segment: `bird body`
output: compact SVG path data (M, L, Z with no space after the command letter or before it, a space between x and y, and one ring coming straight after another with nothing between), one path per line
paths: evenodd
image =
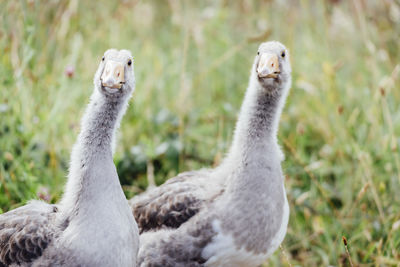
M134 198L130 202L141 233L138 266L258 266L264 261L278 248L285 236L289 217L289 209L284 186L284 180L281 164L283 156L277 141L277 134L279 119L291 82L291 69L286 48L276 41L260 44L251 72L249 85L243 102L230 151L220 166L212 170L203 170L181 174L162 185Z
M121 187L112 157L113 151L112 147L116 130L125 111L135 85L133 67L125 63L131 59L130 51L107 50L94 79L95 88L81 124L81 131L72 152L69 174L64 196L58 205L52 205L38 201L33 201L22 207L6 213L0 216L0 266L132 266L136 266L136 257L138 249L138 229ZM102 76L105 71L104 64L110 59L117 60L119 67L123 66L126 70L125 83L117 88L103 86Z

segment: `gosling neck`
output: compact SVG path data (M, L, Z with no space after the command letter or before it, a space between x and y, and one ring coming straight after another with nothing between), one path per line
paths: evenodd
M271 148L276 149L272 146L277 143L277 135L278 125L282 110L290 84L290 79L280 80L280 83L266 84L260 81L255 71L255 67L253 66L249 84L240 112L235 131L233 141L228 158L241 158L251 156L256 152L263 151L267 151Z
M81 131L71 153L70 167L66 189L60 205L67 213L71 212L77 214L79 209L86 205L94 205L101 199L107 199L116 193L122 191L112 158L115 135L121 119L126 109L129 97L123 96L114 96L106 95L100 92L101 89L96 87L81 122Z

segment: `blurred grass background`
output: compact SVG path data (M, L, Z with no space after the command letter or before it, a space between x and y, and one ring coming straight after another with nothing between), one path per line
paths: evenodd
M274 39L282 42L290 49L293 71L293 85L280 124L279 139L285 153L286 186L291 209L290 225L282 249L277 251L267 264L271 266L351 266L342 241L342 235L347 238L351 258L355 266L400 266L400 89L400 0L303 1L210 1L57 1L0 1L0 213L19 206L36 197L55 202L60 198L67 173L70 150L79 131L79 121L92 90L92 78L104 51L110 47L130 49L134 54L137 85L133 100L122 123L115 160L126 195L130 197L146 188L148 174L159 184L181 171L217 165L229 147L236 119L248 81L249 71L260 42Z

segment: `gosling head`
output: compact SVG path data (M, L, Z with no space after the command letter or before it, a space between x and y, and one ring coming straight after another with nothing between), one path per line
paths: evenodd
M259 46L255 60L254 66L255 66L254 70L257 77L259 83L265 88L271 90L278 88L285 88L287 84L290 84L291 74L291 67L289 57L289 53L284 45L276 41L272 41L263 43Z
M135 85L135 78L134 73L133 58L130 51L124 50L108 49L104 54L102 58L94 79L94 82L99 91L103 94L107 96L112 97L128 95L134 91Z

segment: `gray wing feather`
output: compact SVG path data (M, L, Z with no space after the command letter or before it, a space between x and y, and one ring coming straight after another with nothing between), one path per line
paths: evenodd
M52 220L57 210L56 206L39 201L32 201L26 205L1 215L0 216L0 266L8 266L12 264L19 264L33 261L35 259L41 256L44 251L53 238L55 230Z
M134 216L139 226L140 233L165 228L177 228L197 213L201 208L204 203L209 197L208 195L207 182L211 172L210 170L202 170L198 171L186 172L170 179L165 183L159 187L154 188L131 199L130 202Z

